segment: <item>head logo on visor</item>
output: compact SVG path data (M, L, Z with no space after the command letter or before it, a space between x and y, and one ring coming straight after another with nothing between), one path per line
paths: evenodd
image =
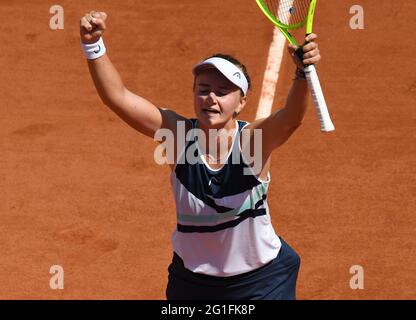
M235 65L229 61L223 58L216 57L210 58L196 65L193 69L193 74L196 75L203 70L211 68L214 68L221 72L227 79L238 87L243 91L244 95L247 95L248 87L249 87L247 79L241 70Z

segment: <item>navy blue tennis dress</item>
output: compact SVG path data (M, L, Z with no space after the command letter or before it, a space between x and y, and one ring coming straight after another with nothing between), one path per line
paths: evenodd
M260 299L274 300L279 299L295 299L296 282L300 264L300 259L296 252L277 236L272 225L267 202L267 194L270 178L266 181L261 180L252 174L247 174L248 166L244 161L241 151L240 142L241 131L249 123L237 120L238 127L233 138L233 143L224 166L217 170L211 169L201 154L196 135L191 135L171 175L171 182L176 203L177 219L177 227L172 236L172 243L174 252L172 262L169 267L169 275L166 295L168 300L237 300ZM197 128L197 119L190 119L193 129ZM191 153L197 161L188 161Z

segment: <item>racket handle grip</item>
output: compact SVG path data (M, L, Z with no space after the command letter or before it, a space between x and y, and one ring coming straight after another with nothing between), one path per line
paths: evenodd
M312 94L312 98L315 106L318 118L320 122L321 132L330 132L336 130L331 120L329 113L324 96L322 90L318 76L314 65L309 65L305 67L304 71Z

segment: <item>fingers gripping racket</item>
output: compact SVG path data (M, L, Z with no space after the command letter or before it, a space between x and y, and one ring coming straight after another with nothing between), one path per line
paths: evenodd
M306 35L312 33L314 13L317 0L255 0L262 11L273 24L280 30L290 43L298 47L296 54L301 58L303 54L302 49L290 33L289 30L294 30L306 26ZM328 132L335 130L334 126L331 120L316 70L314 65L306 65L304 71L311 90L314 103L320 123L321 131Z

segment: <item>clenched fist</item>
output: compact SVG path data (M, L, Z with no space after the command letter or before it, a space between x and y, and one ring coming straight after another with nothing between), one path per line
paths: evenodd
M81 18L80 23L80 34L82 43L87 44L94 43L98 41L103 34L106 28L105 20L107 19L107 14L104 12L91 11L90 13L85 14L85 16Z
M297 47L291 44L288 45L288 50L290 55L291 55L294 62L298 68L303 69L305 65L313 64L317 64L321 59L320 51L319 50L318 45L315 41L318 37L316 34L312 33L305 38L305 45L302 46L303 56L303 61L300 61L298 56L296 54Z

